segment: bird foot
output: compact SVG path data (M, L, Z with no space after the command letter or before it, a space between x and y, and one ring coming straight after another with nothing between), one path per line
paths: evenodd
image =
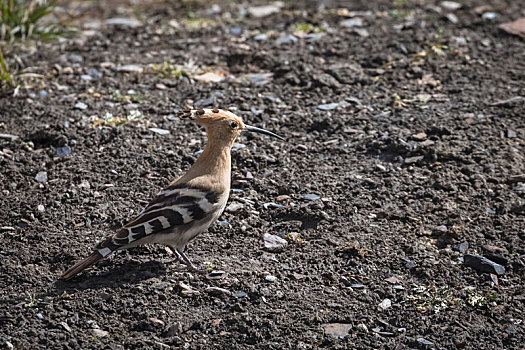
M184 252L180 251L173 247L169 246L168 246L171 251L177 256L178 260L186 265L190 271L195 272L201 274L205 274L209 272L206 268L201 268L194 265L192 261Z

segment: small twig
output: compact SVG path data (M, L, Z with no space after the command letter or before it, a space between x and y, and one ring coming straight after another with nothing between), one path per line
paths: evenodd
M497 101L489 104L491 106L507 106L518 103L519 102L525 101L525 97L520 96L517 96L504 100Z

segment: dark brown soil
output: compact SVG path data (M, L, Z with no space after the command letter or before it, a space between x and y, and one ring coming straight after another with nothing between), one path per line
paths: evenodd
M2 209L0 216L0 336L3 346L22 349L167 348L202 349L367 348L521 349L525 340L523 316L525 293L525 100L493 103L525 95L525 40L498 30L498 24L525 16L524 4L512 0L487 2L464 0L460 9L446 11L438 1L384 1L286 3L279 12L259 19L243 13L248 6L224 2L216 15L202 2L163 3L98 9L88 2L67 5L84 33L77 38L30 48L21 58L30 71L45 77L28 81L15 97L5 90L0 98L0 133L18 135L19 139L0 138ZM173 118L175 112L189 104L229 108L250 123L286 136L287 143L256 135L244 135L238 142L247 146L233 151L233 189L229 203L240 203L240 210L224 212L219 223L189 245L188 254L201 263L226 272L218 280L191 273L161 246L140 247L116 255L68 283L58 280L62 272L80 258L88 255L95 243L137 213L160 188L189 169L206 139L200 127ZM228 75L224 82L208 83L171 75L164 77L147 65L165 62L186 66L188 76L194 77L189 61L200 69ZM463 265L464 254L479 254L503 265L507 271L498 277ZM147 117L121 125L99 125L103 115L125 116L135 108ZM292 33L299 27L326 33L319 38L299 36L295 42L279 45L274 42L284 33ZM106 18L135 14L143 25L134 28L104 25ZM281 252L266 252L263 237L267 232L289 241ZM273 73L273 81L257 84L245 79L247 73ZM364 19L363 27L345 28L339 22L357 17ZM143 73L117 71L121 65L140 65ZM336 109L322 111L316 106L339 103ZM499 14L494 20L481 18L486 11ZM155 134L150 128L170 130L170 135ZM47 172L47 181L37 182L37 173ZM254 35L268 33L265 40L255 40ZM446 17L449 12L457 16L457 24ZM74 108L79 101L87 105L86 109Z

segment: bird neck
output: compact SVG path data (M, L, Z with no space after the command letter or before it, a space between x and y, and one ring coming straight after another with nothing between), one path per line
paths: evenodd
M218 181L229 181L231 169L231 148L234 140L227 138L216 137L208 132L208 142L205 148L191 169L200 175L209 175L213 177Z

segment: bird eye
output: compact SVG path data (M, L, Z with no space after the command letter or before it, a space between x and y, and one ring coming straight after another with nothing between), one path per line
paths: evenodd
M230 126L232 129L236 129L238 126L237 122L232 122L231 121Z

